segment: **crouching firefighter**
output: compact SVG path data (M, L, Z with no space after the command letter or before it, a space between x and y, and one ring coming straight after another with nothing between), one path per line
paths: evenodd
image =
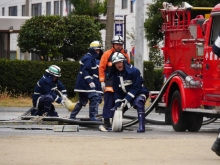
M34 89L34 93L32 96L32 101L34 108L32 108L31 113L31 115L35 116L39 115L40 116L44 115L46 112L47 116L54 116L58 117L58 113L55 110L55 108L53 104L52 104L54 101L58 103L58 104L62 104L64 106L67 91L65 87L58 78L61 77L61 68L55 65L51 65L48 69L45 70L46 72L43 76L37 83ZM56 90L58 90L63 93L63 96L61 97L58 95L57 94Z
M113 85L114 93L115 105L114 109L116 110L123 102L123 113L131 107L133 106L134 109L137 109L139 125L139 127L137 131L138 133L145 132L145 103L149 95L149 91L143 86L143 78L142 78L139 70L127 62L125 57L124 56L124 55L119 52L115 52L112 57L112 69L110 75L113 75Z

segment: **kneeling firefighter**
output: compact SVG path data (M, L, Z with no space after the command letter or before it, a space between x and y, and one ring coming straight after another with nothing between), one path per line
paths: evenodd
M36 116L38 115L41 116L46 113L47 113L47 116L57 116L58 118L58 114L55 110L55 108L53 104L52 104L54 101L58 103L58 104L62 104L64 107L65 99L67 98L66 93L67 95L67 91L65 87L62 83L58 78L61 77L61 68L55 65L51 65L48 69L45 70L46 72L43 76L37 83L34 89L34 93L32 96L32 101L34 108L32 108L31 113L31 115ZM62 92L63 94L61 98L59 95L58 96L56 90L58 90Z
M149 95L149 91L143 86L143 78L142 78L139 70L127 62L125 57L124 56L124 55L119 52L115 52L112 57L112 64L113 64L110 76L112 75L113 77L113 85L114 93L115 105L114 109L116 110L123 102L123 113L131 107L133 106L134 109L137 109L139 123L139 127L137 131L138 133L141 132L145 132L145 102Z

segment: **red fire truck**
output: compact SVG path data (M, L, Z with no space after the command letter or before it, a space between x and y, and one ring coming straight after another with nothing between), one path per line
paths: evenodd
M197 17L191 20L191 14L192 6L184 2L181 6L174 7L173 4L163 3L164 8L160 10L164 21L162 27L162 31L164 35L164 44L162 49L165 61L164 66L164 74L166 80L164 86L159 93L151 93L151 97L157 96L154 102L154 107L157 112L165 112L165 120L166 124L172 124L174 131L186 131L195 132L199 131L203 123L203 118L214 119L220 118L220 59L212 51L212 46L217 37L220 32L220 3L211 9L210 17L206 19L201 15L195 16Z

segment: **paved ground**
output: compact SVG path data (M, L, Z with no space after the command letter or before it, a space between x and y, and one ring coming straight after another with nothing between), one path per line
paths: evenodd
M80 126L79 128L79 132L54 132L53 129L54 125L25 124L23 123L16 124L11 121L18 121L20 115L29 109L27 108L8 108L0 107L0 120L2 124L0 126L0 164L6 165L17 164L27 165L31 164L35 165L46 164L52 165L56 164L93 165L109 165L122 164L135 165L150 164L155 165L159 164L170 165L176 164L181 165L189 164L198 165L216 165L220 163L220 158L212 152L210 148L216 137L218 128L220 124L218 122L203 126L200 131L196 133L184 132L174 132L171 126L146 124L146 132L142 134L136 133L137 125L130 127L122 132L100 132L97 126L84 127ZM56 108L60 116L68 118L70 113L63 108ZM152 113L147 117L159 120L163 120L164 116ZM86 107L80 112L79 117L86 117L88 114L88 108ZM129 111L128 115L136 116L136 111ZM12 123L8 124L4 123L6 121Z

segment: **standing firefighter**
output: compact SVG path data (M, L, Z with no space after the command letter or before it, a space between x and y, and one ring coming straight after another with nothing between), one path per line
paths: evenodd
M111 111L111 110L114 106L114 95L112 85L112 79L109 75L112 65L112 56L115 52L119 52L125 56L129 63L130 63L130 60L128 55L124 49L123 50L123 46L124 42L122 37L117 35L115 36L114 36L111 42L112 44L112 48L108 50L102 55L99 66L99 81L101 82L101 86L104 93L104 100L103 113L102 115L104 119L104 126L107 130L111 129L110 118L112 118L114 115L114 111Z
M64 107L64 104L66 96L67 91L65 87L58 78L59 77L61 77L61 70L58 66L54 65L53 65L46 69L46 73L43 76L37 83L34 89L34 93L32 97L32 101L33 103L34 109L32 109L31 114L32 115L36 116L37 115L41 116L46 113L47 113L47 116L57 116L58 118L58 115L52 102L56 102L63 105ZM63 93L64 95L61 97L59 97L56 93L56 91L57 89Z
M101 89L101 86L99 81L97 64L96 63L96 57L97 59L100 54L102 44L98 41L93 41L90 45L88 52L80 61L80 67L75 86L74 91L79 93L79 101L78 101L70 115L70 119L76 119L76 116L82 108L82 106L86 106L87 105L89 99L89 116L91 121L101 121L100 119L96 118L97 113L99 104L102 102L102 98L101 94L103 93Z
M145 132L145 102L149 95L149 91L143 86L143 78L142 78L139 70L130 64L128 64L124 55L118 52L115 52L112 57L112 61L113 65L112 67L111 74L113 74L113 85L114 93L115 105L115 109L122 106L120 105L122 104L124 108L123 113L129 108L133 106L133 108L137 109L139 125L139 127L137 131L138 133L143 132Z
M216 140L212 146L212 149L211 147L212 151L214 151L219 157L220 155L220 127L219 130L218 135ZM219 33L218 37L212 47L213 52L220 58L220 35Z

